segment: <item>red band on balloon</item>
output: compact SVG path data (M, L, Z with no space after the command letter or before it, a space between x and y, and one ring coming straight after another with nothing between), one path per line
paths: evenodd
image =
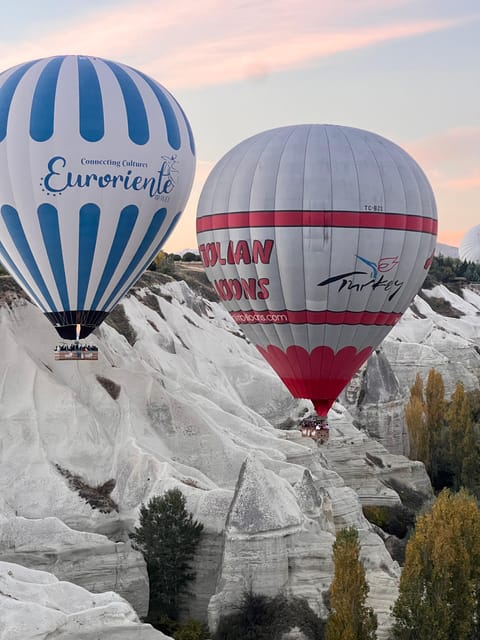
M260 211L221 213L208 215L198 218L196 224L198 233L225 229L240 228L271 227L304 227L365 228L414 231L436 235L438 225L437 220L429 217L392 213L381 213L334 211L299 211Z
M401 317L402 313L369 312L367 311L358 312L344 311L339 312L333 311L291 311L287 310L273 311L269 310L263 311L247 310L249 311L237 311L231 312L232 318L239 324L319 324L342 325L362 325L393 326L398 322Z
M326 416L334 401L349 382L355 373L368 358L372 352L372 347L367 347L358 352L354 346L348 346L341 349L336 353L328 346L317 347L310 352L297 345L292 345L284 351L277 346L271 345L265 348L257 345L258 350L277 373L294 397L312 399L319 415Z

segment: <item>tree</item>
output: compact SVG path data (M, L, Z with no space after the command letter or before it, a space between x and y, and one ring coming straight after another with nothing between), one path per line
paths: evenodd
M200 256L190 251L186 251L181 259L185 262L199 261L200 260Z
M424 404L422 399L415 395L411 394L410 400L405 409L405 417L409 436L410 458L421 461L427 466L430 456L428 449L428 441L424 413Z
M442 376L434 369L430 369L424 390L421 377L417 374L416 380L410 391L410 399L406 409L405 415L409 436L411 457L424 463L434 488L442 488L451 484L450 460L447 436L447 406Z
M427 447L430 453L429 466L427 466L432 482L435 487L442 486L442 475L448 466L448 455L445 459L445 452L448 452L448 444L446 441L446 412L447 406L445 398L445 391L442 375L433 368L429 372L425 389L425 407L426 427L428 443Z
M423 384L420 374L417 373L415 382L410 389L410 398L405 410L405 416L409 438L410 458L423 462L428 470L430 469L431 451L430 452L431 439L427 430L426 409Z
M330 597L331 613L327 621L326 632L326 640L374 640L376 636L377 621L373 610L366 606L368 591L364 568L359 558L360 549L357 530L353 527L339 531L333 547L334 569L334 576L330 591Z
M472 452L465 448L465 435L467 431L471 434L473 434L472 428L471 411L469 404L468 397L465 393L464 387L462 383L458 382L449 407L447 412L449 439L449 444L450 462L452 474L452 486L454 490L458 490L463 483L462 472L465 456ZM466 446L474 445L473 441Z
M203 528L202 524L193 520L193 516L185 508L186 500L181 491L176 488L168 491L162 496L154 496L147 505L141 504L139 525L130 535L135 547L141 551L146 561L150 585L150 597L149 620L157 620L163 615L175 621L178 617L181 598L188 593L188 586L196 577L191 565Z
M474 495L477 499L480 499L480 449L478 436L476 433L471 417L466 423L464 427L464 431L462 435L462 460L460 484Z
M456 494L445 488L438 497L430 512L418 518L415 531L407 546L405 563L400 580L399 596L393 608L394 624L392 631L394 640L472 640L479 637L480 628L480 513L475 499L463 490Z
M324 622L312 610L305 599L294 597L287 598L284 594L279 594L273 597L246 591L235 611L221 616L214 636L215 640L282 640L286 632L294 628L300 629L308 640L324 640Z
M417 373L415 381L410 390L410 399L416 398L420 400L424 404L424 398L423 381L419 373Z
M175 255L166 253L162 250L157 254L148 268L151 271L156 271L168 275L173 275L175 272Z

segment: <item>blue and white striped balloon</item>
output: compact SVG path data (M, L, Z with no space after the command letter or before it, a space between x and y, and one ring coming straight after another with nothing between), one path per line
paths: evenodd
M24 63L0 74L0 260L53 324L62 338L76 338L76 325L81 324L80 337L85 337L100 324L152 261L177 223L191 190L195 167L194 142L190 126L180 105L168 91L148 76L123 64L89 56L59 56Z

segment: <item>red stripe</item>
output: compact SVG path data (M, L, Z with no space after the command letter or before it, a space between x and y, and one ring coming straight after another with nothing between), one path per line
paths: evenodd
M239 311L231 312L232 318L239 324L319 324L342 325L363 325L394 326L403 314L397 313L373 312L364 311L360 312L343 311L341 312L329 311L310 311L306 310L300 311L291 311L287 310L273 311L258 311L251 310L247 311Z
M208 231L237 228L274 227L331 227L354 228L381 228L397 230L417 231L436 235L438 223L436 219L422 216L390 213L349 212L345 211L261 211L222 213L207 215L197 219L197 233Z
M294 397L311 399L319 415L326 416L335 399L350 380L354 374L370 355L373 347L369 346L358 352L354 346L347 346L336 352L326 345L319 345L310 352L299 345L291 345L285 351L277 346L271 345L264 347L257 345L259 351L283 381Z

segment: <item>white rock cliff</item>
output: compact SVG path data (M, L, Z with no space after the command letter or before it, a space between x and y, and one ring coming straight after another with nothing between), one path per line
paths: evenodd
M330 412L331 440L322 448L291 430L312 406L306 401L294 401L252 345L247 342L221 306L196 294L187 284L149 273L94 337L101 351L98 363L69 363L53 361L56 336L49 323L5 281L0 285L0 451L0 577L5 575L6 562L47 570L62 580L69 580L93 592L116 591L144 616L149 598L144 560L127 542L142 503L172 487L179 487L187 498L187 507L206 527L195 563L197 576L187 614L215 624L247 587L271 595L279 590L306 598L314 610L325 616L325 596L332 579L331 549L336 529L352 525L357 526L370 589L369 601L379 617L379 639L388 637L391 606L396 598L400 569L362 513L362 505L399 504L399 487L428 500L432 491L423 466L400 455L405 449L402 407L416 373L434 366L442 370L452 389L458 376L472 386L478 382L480 357L473 347L480 333L476 313L480 308L480 297L473 292L461 324L437 315L422 298L417 299L416 309L424 318L410 310L364 373L359 387ZM382 408L390 410L390 425L382 424ZM88 498L82 497L79 485L89 488Z

